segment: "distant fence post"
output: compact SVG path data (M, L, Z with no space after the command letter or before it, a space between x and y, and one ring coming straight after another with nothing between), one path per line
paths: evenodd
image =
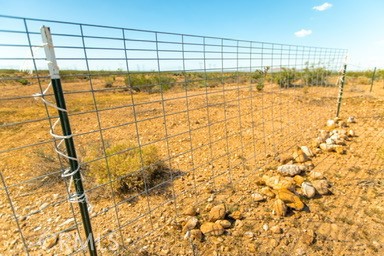
M96 249L87 204L80 171L80 165L77 157L72 134L65 101L58 68L57 64L50 31L50 28L43 26L41 30L42 39L44 44L44 48L48 64L50 76L56 102L55 108L58 110L59 118L61 124L63 136L54 134L53 127L51 129L51 134L54 138L64 140L66 148L67 154L60 151L58 151L59 154L68 159L70 165L70 169L62 174L63 177L69 177L73 178L74 185L77 192L69 197L70 202L78 202L79 205L89 250L91 256L97 256Z
M375 78L376 71L376 67L375 67L372 75L371 82L370 92L372 92L372 90Z
M339 90L338 98L337 103L337 110L336 117L339 117L341 105L343 93L345 81L346 69L347 69L347 65L345 62L343 69L340 83Z

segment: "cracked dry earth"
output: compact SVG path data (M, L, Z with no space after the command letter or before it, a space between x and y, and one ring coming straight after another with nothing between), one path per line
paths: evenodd
M172 93L173 100L166 103L165 109L174 115L167 116L168 134L181 134L169 140L167 146L162 140L157 145L164 159L168 148L172 157L167 163L178 171L191 170L167 183L167 187L154 188L149 195L112 197L107 187L96 189L91 177L85 176L86 189L94 188L88 195L93 208L91 212L93 228L97 238L101 238L98 248L101 255L281 255L382 255L384 251L384 184L384 94L382 89L370 94L367 86L359 86L360 90L346 89L341 112L342 120L354 115L356 122L347 125L357 134L346 142L344 154L314 150L313 141L329 119L334 117L337 88L311 88L304 94L300 88L284 90L266 88L262 93L245 90L228 91L224 97L222 91L213 89L208 96L203 93L189 98L190 116L177 114L180 107L186 103L181 92ZM30 255L54 255L75 254L77 228L83 233L78 212L74 220L69 204L65 201L64 184L60 182L41 187L25 184L22 188L8 187L24 235L30 242ZM302 179L311 182L310 171L320 173L329 185L329 193L308 199L301 194L299 186L292 188L306 207L299 210L288 206L283 217L276 214L276 190L268 195L263 177L276 175L284 155L291 155L297 146L309 146L316 155L305 163L310 170L301 173ZM23 244L3 189L1 193L0 233L2 242L0 248L0 255L23 255ZM162 123L144 123L140 135L143 142L155 141L164 136L161 132ZM9 162L2 172L7 184L12 184L18 179L25 179L25 175L11 171L21 166ZM143 100L154 102L143 106L142 113L148 118L154 115L159 106L157 95ZM122 129L106 135L111 143L122 138L134 140L134 134ZM73 128L84 131L91 130L94 125L92 121L74 120ZM122 117L117 113L111 113L103 117L103 124L118 124ZM209 121L215 124L210 131L203 124ZM37 127L41 132L37 136L46 136L47 131ZM80 145L88 143L86 139L77 139ZM210 104L210 112L199 105ZM187 151L193 147L193 154L179 154ZM192 134L181 132L193 128ZM49 234L59 232L57 236L49 237ZM243 115L239 122L239 108ZM223 101L227 109L221 110ZM241 133L236 132L239 127L243 129ZM208 224L217 222L220 226ZM24 161L23 156L15 155ZM164 96L170 97L171 91Z

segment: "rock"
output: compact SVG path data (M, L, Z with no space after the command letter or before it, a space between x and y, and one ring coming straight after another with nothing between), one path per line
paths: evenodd
M325 143L321 143L320 145L320 149L326 152L334 152L335 150L333 146L334 145L330 145Z
M286 188L291 190L295 188L295 186L292 178L288 177L282 177L278 175L272 176L263 175L263 177L262 177L266 184L268 186L274 189Z
M296 210L303 210L305 206L303 202L301 201L299 197L290 191L286 189L281 189L277 191L277 197L283 201L286 205Z
M49 206L49 203L46 202L42 204L39 208L40 211L44 210L45 208Z
M336 144L336 142L334 139L330 138L327 138L329 139L325 139L327 140L325 141L327 145L331 145L329 146L334 145Z
M319 138L323 141L325 141L329 136L329 132L325 130L319 130L319 133L318 138Z
M301 186L302 191L305 196L309 198L313 198L315 196L316 192L316 191L312 184L308 182L303 182Z
M334 120L330 119L328 120L327 121L326 126L329 127L335 127L335 125L336 125Z
M206 222L202 224L200 228L201 232L205 235L211 235L218 236L223 234L224 233L224 229L220 224L211 222Z
M320 144L325 142L325 140L321 139L323 138L318 137L314 139L312 143L312 145L314 148L318 148L320 145Z
M225 218L226 210L226 208L224 204L220 204L215 206L210 210L208 220L212 222L217 221L215 220L220 220Z
M270 229L272 233L277 234L281 234L282 233L282 229L278 226L272 226Z
M218 220L214 223L217 223L221 225L224 229L226 229L230 228L232 224L231 223L229 220Z
M286 215L287 209L287 208L284 202L280 199L276 199L274 203L273 204L273 212L279 217L284 217Z
M212 193L211 195L207 200L208 203L210 203L214 201L215 197L214 193L213 195Z
M324 179L324 177L322 173L315 171L311 171L308 175L309 178L313 180L317 180Z
M191 230L190 231L190 238L193 240L198 241L202 241L203 236L202 232L198 229L193 229Z
M350 116L349 118L348 116L347 122L350 123L356 123L355 117L354 116Z
M287 154L283 154L279 156L279 162L283 164L285 164L289 163L289 162L294 160L294 157L293 159L292 155Z
M303 163L309 160L308 156L306 155L300 147L297 147L295 151L292 156L295 162L299 163Z
M313 152L308 148L310 147L305 146L301 146L301 149L304 154L308 156L307 157L311 158L315 156L314 155Z
M254 233L250 231L246 231L248 232L245 232L243 236L251 239L254 237Z
M313 244L315 238L315 234L313 230L306 230L302 235L301 240L305 245L309 245Z
M189 216L195 216L197 213L196 209L193 205L189 205L191 206L188 206L184 209L183 214Z
M263 223L263 229L264 231L268 231L269 229L269 225L265 223L264 225Z
M51 248L57 244L59 238L58 235L55 235L48 237L44 240L43 245L44 246L42 246L44 250L50 249Z
M304 178L303 177L299 175L295 175L293 178L293 179L296 184L296 185L301 186L304 181Z
M268 187L263 187L260 191L262 194L268 197L273 198L275 197L275 193Z
M243 218L242 213L239 211L235 211L228 216L236 220L239 220Z
M345 154L345 152L346 152L344 147L340 145L334 145L333 147L335 151L339 154Z
M251 195L252 199L257 202L260 202L265 200L265 196L264 196L259 193L254 193L252 194Z
M344 121L340 121L337 123L340 128L347 127L347 123Z
M195 228L198 222L198 219L195 217L190 217L187 221L185 225L184 225L182 230L183 234Z
M355 130L349 130L348 132L348 136L351 137L356 137L356 135L354 131Z
M285 165L279 166L277 170L283 175L286 176L290 176L292 177L299 174L303 171L305 171L305 167L303 166L291 164L289 164Z
M205 208L205 211L208 212L212 209L213 205L212 203L208 203Z
M314 180L312 183L313 186L320 195L325 195L329 193L329 182L323 179L321 180Z

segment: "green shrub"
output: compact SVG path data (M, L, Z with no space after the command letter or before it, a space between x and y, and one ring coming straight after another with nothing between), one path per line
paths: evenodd
M26 79L22 79L24 78L20 79L19 78L18 82L23 85L29 85L30 84L28 80Z
M176 79L165 74L150 73L146 74L142 73L144 74L131 74L125 78L125 84L135 91L140 91L152 93L155 92L159 92L169 90L174 84L176 80Z
M117 192L122 193L128 193L140 190L144 190L146 184L148 188L155 186L161 179L167 169L162 161L161 161L156 147L152 146L148 146L141 149L139 148L133 148L129 145L123 144L119 144L106 150L108 161L109 173L105 161L98 161L90 165L91 175L96 178L97 183L102 184L109 182L110 178L109 175L111 175L111 179L118 181L116 188Z
M328 78L331 74L331 71L328 70L322 67L315 68L314 65L309 66L307 65L303 72L303 73L305 84L310 86L319 85L323 86L328 84Z
M297 81L298 77L298 74L295 68L287 68L283 67L280 72L275 73L274 79L276 83L281 87L279 88L287 88L293 86L293 83Z
M256 84L256 87L257 91L261 91L264 89L264 85L266 80L267 74L269 70L269 67L265 67L264 70L256 70L253 74L252 72L251 79L251 84Z
M115 76L107 76L109 77L105 77L104 80L104 87L106 88L110 88L112 87L114 82L115 82L116 78Z

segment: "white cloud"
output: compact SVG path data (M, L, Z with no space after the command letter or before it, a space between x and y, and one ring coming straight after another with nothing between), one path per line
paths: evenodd
M326 2L323 4L318 6L314 6L313 9L319 11L324 11L332 7L333 5L330 3Z
M305 37L311 34L312 34L312 30L311 30L302 29L298 31L293 34L297 37Z

